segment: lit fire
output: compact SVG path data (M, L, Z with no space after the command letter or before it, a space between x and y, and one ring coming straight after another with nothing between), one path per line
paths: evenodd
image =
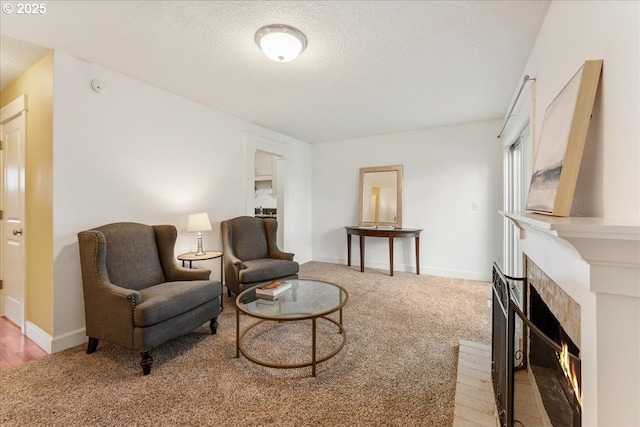
M582 406L582 393L578 379L575 371L575 367L570 359L568 348L566 343L563 343L562 350L560 354L556 353L563 371L571 386L577 399L579 405Z

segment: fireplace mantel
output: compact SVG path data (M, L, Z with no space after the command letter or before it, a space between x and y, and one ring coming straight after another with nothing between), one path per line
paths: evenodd
M586 427L594 426L631 425L640 426L640 411L636 403L640 400L640 313L640 222L581 217L556 217L533 213L513 212L500 212L520 229L520 250L530 259L552 280L581 306L581 343L580 348L583 403L582 425ZM620 351L620 343L624 343L624 351Z
M604 282L600 280L592 280L592 291L597 291L636 297L640 297L640 222L588 217L557 217L534 213L510 212L500 212L521 230L521 238L525 238L524 233L531 232L552 240L574 252L591 266L591 276L610 274L612 269L616 269L616 279L613 285L608 279L606 290L597 286Z

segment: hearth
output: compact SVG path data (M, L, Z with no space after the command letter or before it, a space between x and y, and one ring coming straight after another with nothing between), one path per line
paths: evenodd
M517 278L504 275L495 263L493 269L493 307L492 376L501 426L532 426L581 427L581 401L579 348L574 340L575 302L567 300L566 295L535 266L528 259L527 278ZM570 313L564 313L561 307L569 307ZM565 330L562 323L568 323L570 331ZM576 313L579 318L579 305ZM560 321L554 312L559 313ZM565 320L574 317L573 321Z

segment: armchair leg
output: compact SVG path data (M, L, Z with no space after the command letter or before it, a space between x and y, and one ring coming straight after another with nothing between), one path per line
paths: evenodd
M217 318L217 317L210 320L210 328L212 335L215 335L217 332L218 323Z
M153 358L150 349L146 351L141 353L142 358L141 363L140 363L143 369L143 374L146 375L150 374L153 361Z
M95 338L89 337L87 350L86 353L87 354L91 354L95 352L97 348L98 342L99 340Z

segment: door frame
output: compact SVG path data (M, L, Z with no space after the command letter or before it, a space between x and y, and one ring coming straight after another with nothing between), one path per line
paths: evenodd
M21 95L0 109L0 126L4 127L5 124L21 116L23 117L22 127L23 127L24 140L21 149L21 158L25 161L26 144L27 142L26 129L27 95ZM26 179L21 188L20 209L22 216L21 220L23 232L21 250L21 256L25 261L24 266L24 275L25 279L21 291L21 295L22 299L21 304L22 312L21 316L22 322L19 326L23 335L26 330L27 278L26 259L27 229L25 195ZM5 184L4 180L5 168L5 146L3 144L0 157L0 190L0 208L3 213L3 217L0 221L0 238L4 246L4 218ZM5 251L0 251L0 280L4 279L5 265ZM2 311L0 315L4 315L4 292L0 289L0 307ZM23 170L23 178L26 178L26 173ZM26 169L26 163L22 166ZM2 140L2 144L6 142Z
M520 204L524 208L524 201L516 201L511 199L511 194L513 182L510 177L511 169L512 153L511 149L513 144L522 139L520 178L521 187L519 188L521 197L526 200L531 177L532 153L536 138L536 131L535 127L536 119L536 79L532 77L522 91L520 98L516 98L515 103L511 111L512 115L505 118L508 122L499 138L501 138L503 147L503 210L507 212ZM520 237L521 231L517 232L509 218L503 217L503 250L502 263L503 271L512 276L517 276L522 273L523 263L523 256L521 251L512 244L515 239ZM528 134L528 138L523 139L524 134Z

